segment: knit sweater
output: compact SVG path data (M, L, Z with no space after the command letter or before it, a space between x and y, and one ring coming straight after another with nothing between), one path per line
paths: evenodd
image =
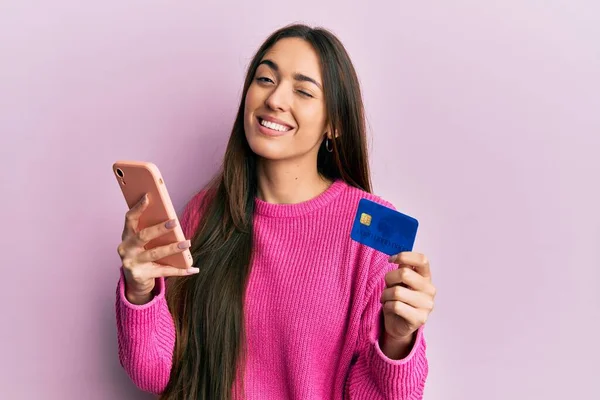
M423 328L417 330L415 342L408 356L400 360L389 359L380 349L379 338L383 332L381 295L385 287L384 274L399 266L388 262L388 256L351 240L350 234L359 199L366 198L389 207L394 207L380 198L337 180L325 192L310 200L296 204L274 204L255 199L254 250L244 306L247 347L244 382L245 398L249 400L292 399L421 399L428 371ZM120 362L134 383L143 390L157 394L163 391L169 379L176 335L173 320L165 299L165 281L157 278L157 294L148 304L132 305L125 297L122 273L117 288L116 312ZM199 193L186 206L180 221L186 237L191 237L198 224Z

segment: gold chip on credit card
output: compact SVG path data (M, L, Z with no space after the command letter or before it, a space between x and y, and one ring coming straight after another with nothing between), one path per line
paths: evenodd
M366 213L362 213L360 219L360 223L367 226L370 226L372 218L371 215L370 215Z

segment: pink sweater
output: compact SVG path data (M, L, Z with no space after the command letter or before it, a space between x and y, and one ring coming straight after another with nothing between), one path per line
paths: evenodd
M382 332L380 295L385 287L384 274L397 266L387 262L388 256L350 240L350 232L359 200L364 197L391 207L389 203L337 180L323 193L310 201L289 205L272 204L256 199L255 225L255 251L245 299L245 315L248 350L245 381L247 400L292 399L421 399L428 370L425 344L422 329L417 332L416 342L410 354L403 360L391 360L384 355L377 341ZM165 388L170 374L175 338L174 324L165 300L165 286L162 278L158 283L160 291L152 301L142 306L130 304L125 297L122 276L117 289L116 310L120 362L136 385L143 390L158 394ZM187 205L180 222L187 237L191 237L198 223L197 207L199 199L198 194Z

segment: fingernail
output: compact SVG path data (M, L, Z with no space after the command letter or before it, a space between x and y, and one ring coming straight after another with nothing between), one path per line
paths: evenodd
M146 202L148 197L147 194L143 194L145 195L142 197L142 203L145 203Z
M165 226L167 229L171 229L175 227L176 227L177 224L175 219L171 219L173 220L169 220L165 225Z
M189 248L191 243L190 242L189 240L178 243L178 248L181 249L185 249Z
M389 257L388 261L389 263L393 263L394 262L396 257L394 256L396 255L393 255Z
M190 275L194 274L199 273L199 268L198 268L191 267L187 269L187 273Z

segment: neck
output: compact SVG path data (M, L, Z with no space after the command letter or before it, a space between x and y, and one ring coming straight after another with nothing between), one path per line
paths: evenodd
M276 204L294 204L304 202L316 197L322 193L330 186L332 182L318 173L315 162L311 163L312 168L304 165L300 162L289 162L260 159L257 167L258 193L258 197L265 202Z

